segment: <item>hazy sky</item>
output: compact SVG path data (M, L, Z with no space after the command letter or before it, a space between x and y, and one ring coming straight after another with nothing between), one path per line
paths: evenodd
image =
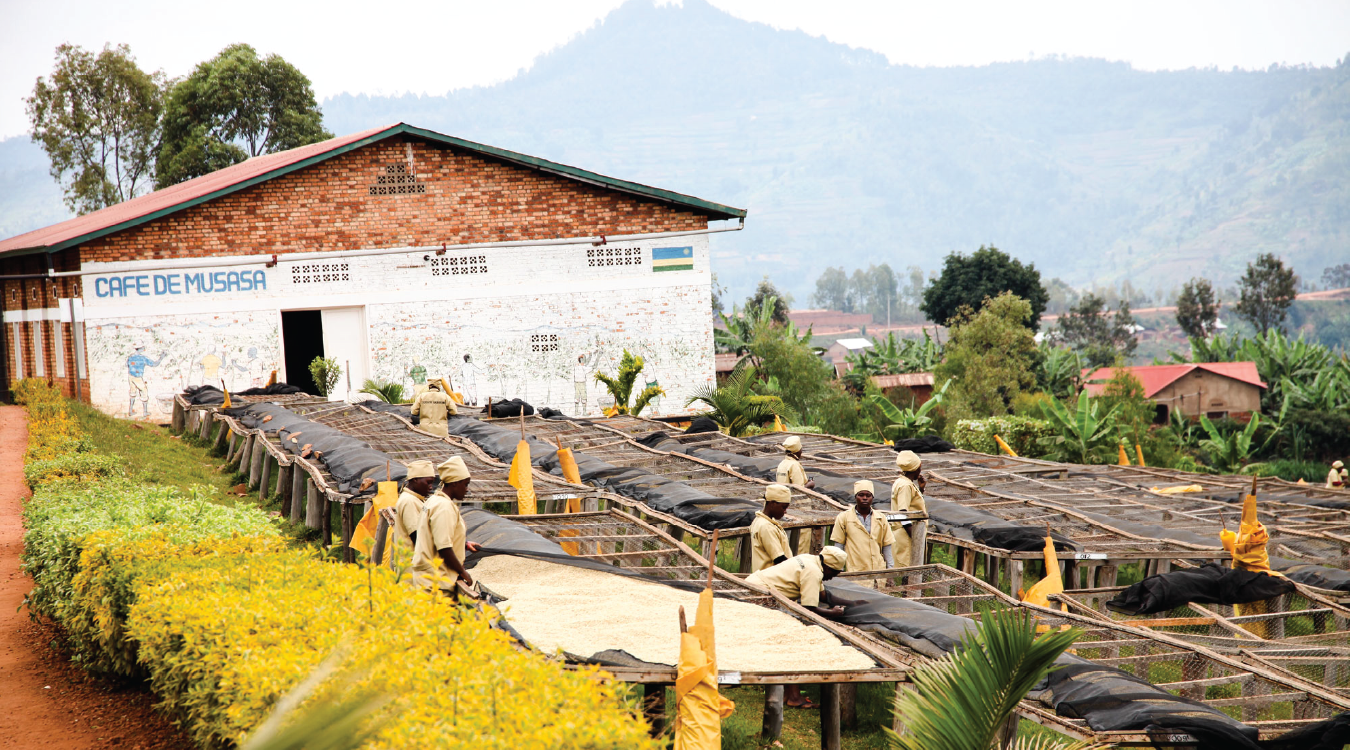
M0 0L0 138L28 130L21 98L30 94L35 78L50 73L55 46L67 42L98 50L107 42L129 44L142 67L180 77L230 43L247 42L265 53L277 52L309 75L320 98L339 93L441 93L458 88L501 81L528 67L532 59L593 25L623 0L501 0L406 2L389 5L334 0L323 3L241 0L223 4L156 0ZM1115 0L1111 2L1008 2L1004 0L924 2L833 0L712 0L713 4L741 18L828 37L832 41L881 51L894 63L935 66L974 65L1055 54L1125 60L1142 69L1172 69L1209 66L1263 68L1273 63L1331 65L1350 51L1350 0L1259 2L1248 0Z

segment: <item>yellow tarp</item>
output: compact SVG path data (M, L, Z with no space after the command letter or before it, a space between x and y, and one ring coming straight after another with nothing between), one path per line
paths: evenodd
M1238 533L1225 529L1220 532L1221 545L1233 556L1232 567L1255 572L1262 572L1272 575L1283 575L1270 569L1267 548L1269 537L1267 530L1258 519L1256 496L1247 494L1244 500L1242 517ZM1233 605L1235 617L1269 613L1269 600ZM1270 622L1253 622L1239 625L1260 638L1270 638Z
M1049 599L1050 595L1063 593L1064 589L1062 576L1052 537L1046 536L1043 554L1047 573L1046 577L1031 587L1023 597L1023 601L1045 607L1050 608L1054 606ZM1059 606L1063 610L1065 605L1061 602Z
M695 624L685 633L681 634L681 652L675 688L677 701L675 728L675 750L716 750L720 748L720 720L731 716L735 708L734 703L720 696L716 681L717 674L712 589L705 589L700 595Z
M1119 453L1118 458L1118 465L1123 466L1129 466L1131 465L1123 444L1118 446Z
M1204 492L1203 486L1196 484L1183 486L1161 487L1156 486L1149 489L1150 491L1161 494L1170 494L1193 493Z
M994 439L999 448L1007 455L1011 457L1017 457L1018 455L999 435L995 434Z
M532 468L529 443L522 439L518 444L516 453L510 468L508 480L511 485L517 489L518 503L518 514L532 515L537 513L537 503L532 481Z
M378 482L377 492L372 502L371 508L362 518L353 531L350 547L363 553L369 555L373 549L373 543L378 532L379 514L381 510L395 507L398 496L398 483L393 481ZM386 550L388 539L389 530L386 530ZM369 546L366 540L370 540Z
M1137 460L1137 465L1141 467L1147 466L1146 465L1140 444L1135 444L1135 449Z

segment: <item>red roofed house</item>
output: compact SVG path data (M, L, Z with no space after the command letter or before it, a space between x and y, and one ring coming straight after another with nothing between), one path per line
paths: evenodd
M23 377L41 377L113 414L168 421L174 394L193 384L225 385L235 391L265 384L274 369L285 382L313 388L307 365L317 356L334 358L343 369L334 398L357 398L366 377L402 383L409 394L430 378L447 377L471 405L512 396L575 415L598 414L604 394L594 373L614 373L625 349L645 358L643 381L664 387L669 405L682 405L696 387L715 383L708 234L738 228L709 222L745 219L739 209L398 123L263 156L42 229L0 241L0 390Z
M1143 383L1146 397L1158 404L1156 423L1166 423L1173 409L1193 419L1203 414L1213 419L1233 415L1260 412L1261 391L1268 386L1261 380L1253 362L1230 362L1143 366L1125 368ZM1092 372L1084 370L1087 393L1100 396L1116 369L1107 367Z

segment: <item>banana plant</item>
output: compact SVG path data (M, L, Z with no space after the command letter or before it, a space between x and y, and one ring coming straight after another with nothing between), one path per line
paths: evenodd
M983 610L976 632L963 635L961 645L939 660L918 667L910 676L914 687L896 701L895 709L906 725L902 736L885 727L888 745L895 750L995 750L1008 747L1030 750L1083 750L1105 746L1021 738L1014 746L1017 704L1055 667L1054 662L1082 635L1078 629L1053 630L1037 636L1035 619L1028 612L1010 609Z
M877 427L884 438L891 440L919 437L929 431L933 420L927 415L942 402L946 392L952 381L950 379L925 402L916 409L909 407L901 409L879 392L867 395L867 401L878 410L880 418L886 420L885 424L878 422Z
M1261 421L1259 414L1252 414L1252 418L1241 431L1225 435L1204 414L1200 418L1200 423L1209 437L1200 441L1200 448L1206 452L1216 468L1226 473L1237 473L1248 461L1253 452L1252 447L1253 440Z
M1072 413L1058 400L1052 399L1040 402L1040 407L1045 418L1058 434L1038 441L1048 450L1046 458L1083 464L1091 463L1095 455L1116 446L1115 426L1117 407L1113 407L1103 415L1099 415L1100 405L1085 392L1079 393L1076 411Z

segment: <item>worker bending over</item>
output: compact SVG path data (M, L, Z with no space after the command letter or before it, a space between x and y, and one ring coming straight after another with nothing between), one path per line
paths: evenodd
M766 569L753 573L745 579L747 583L774 590L786 597L797 601L804 607L818 614L831 619L838 619L844 614L844 605L852 602L839 601L836 606L822 607L822 603L835 604L834 598L824 588L824 581L832 579L845 569L845 552L833 547L825 547L820 555L808 554L797 555ZM809 699L801 695L799 685L786 685L784 695L784 705L796 708L815 708Z
M1327 477L1326 488L1331 489L1342 489L1346 486L1347 472L1342 461L1336 460L1332 465L1332 467Z
M830 541L847 554L847 570L851 572L878 570L894 567L892 550L896 537L887 520L873 512L874 486L870 480L861 480L854 483L854 507L839 513L835 520L830 536Z
M463 564L466 552L477 552L479 545L466 541L466 529L458 503L466 497L470 474L462 458L455 456L435 467L443 485L426 501L416 534L413 568L413 583L429 590L439 590L455 596L456 580L463 580L466 585L473 586L473 581Z
M783 484L795 484L810 489L814 489L814 482L808 479L801 463L801 453L802 449L800 437L794 435L787 438L783 442L782 447L786 455L776 469L776 482Z
M406 465L407 474L404 486L396 502L393 528L395 540L410 554L414 551L418 527L420 523L426 500L436 482L436 473L430 461L426 460L415 460Z
M458 414L454 401L445 390L445 379L428 382L427 390L418 395L414 400L411 407L411 415L419 418L418 427L424 431L437 436L444 437L448 435L448 416Z
M791 500L791 494L789 488L780 484L770 484L765 489L763 510L757 512L749 530L751 540L752 572L757 572L787 560L790 549L789 537L779 522L784 516Z
M922 492L926 483L921 473L921 460L914 452L906 450L897 453L896 464L901 473L894 482L891 489L891 511L921 513L927 518L926 505ZM894 530L895 541L894 556L901 567L914 564L911 533L913 520L900 521L900 527Z

